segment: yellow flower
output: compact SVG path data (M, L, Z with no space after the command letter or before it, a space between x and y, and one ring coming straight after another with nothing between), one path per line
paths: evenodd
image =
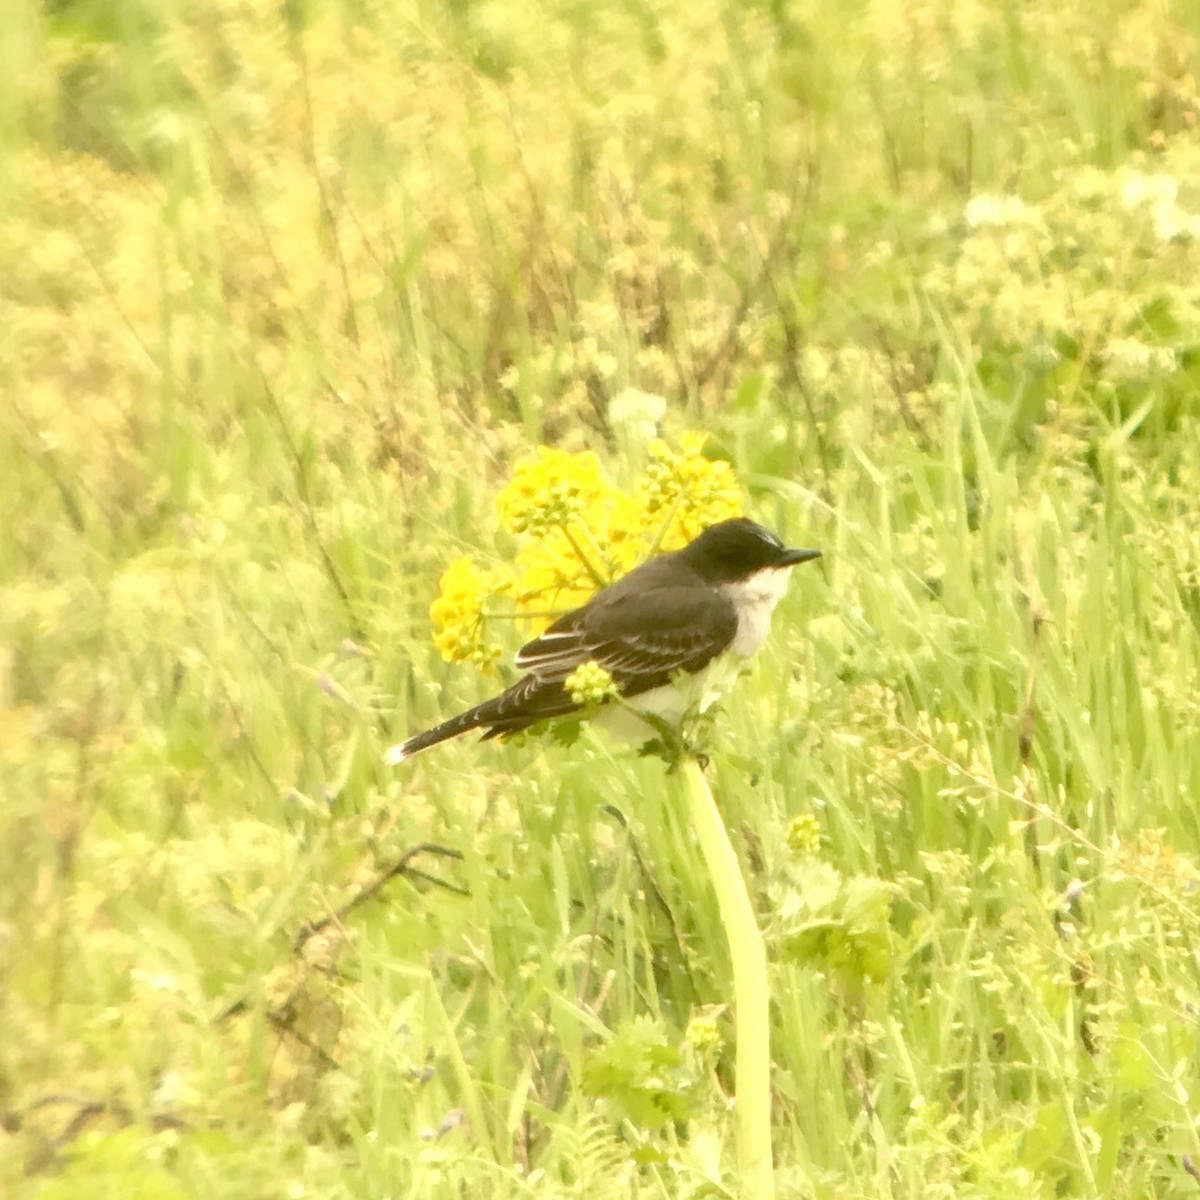
M614 699L620 694L610 673L595 661L587 661L577 668L564 680L564 685L573 702L581 707L600 704L608 700Z
M703 1013L692 1017L685 1030L685 1040L700 1057L709 1057L715 1054L721 1043L720 1029L716 1017L708 1013Z
M638 564L646 551L639 530L639 511L632 498L612 485L602 473L597 456L593 452L572 453L540 447L535 458L525 460L497 499L497 511L502 527L524 539L515 564L513 594L518 610L533 617L533 630L543 627L554 614L583 604L596 591Z
M481 670L490 671L502 653L501 646L484 640L485 603L489 596L503 590L503 583L495 573L481 569L469 556L459 556L441 575L438 597L430 605L430 616L435 629L434 644L446 661L473 661Z
M611 487L602 477L598 459L593 452L570 453L542 446L534 459L527 459L520 464L512 480L497 497L497 509L502 526L512 534L543 534L554 528L561 528L579 516Z
M589 569L590 562L583 561L576 548L561 529L556 529L520 548L514 564L517 584L514 596L518 611L532 618L531 630L541 630L555 616L585 603L606 579L602 572L599 581Z
M681 450L676 452L662 439L652 440L649 450L652 461L639 488L639 498L643 511L643 524L646 529L660 535L661 549L674 549L685 544L710 525L741 514L743 510L741 491L729 462L707 459L702 452L708 436L702 432L687 432L681 436Z
M791 820L785 830L784 837L789 850L797 857L808 857L818 852L821 836L820 822L814 814L804 813L798 815Z

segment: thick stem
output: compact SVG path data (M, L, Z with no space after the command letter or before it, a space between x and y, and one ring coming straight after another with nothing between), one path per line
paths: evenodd
M693 757L684 757L682 771L693 826L704 853L730 949L733 980L736 1038L736 1100L740 1193L744 1200L772 1200L775 1195L771 1140L771 1089L769 1029L769 991L766 951L740 865L702 769Z

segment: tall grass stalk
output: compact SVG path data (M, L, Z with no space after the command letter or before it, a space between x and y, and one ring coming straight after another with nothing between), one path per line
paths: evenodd
M748 1200L770 1200L775 1195L771 1137L771 1078L769 1000L766 949L735 850L702 769L694 758L685 759L682 774L692 824L701 845L716 895L730 951L733 978L736 1039L736 1101L740 1194Z

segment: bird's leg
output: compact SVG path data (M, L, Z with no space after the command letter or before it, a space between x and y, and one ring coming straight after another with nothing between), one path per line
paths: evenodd
M682 726L678 726L664 718L655 714L638 711L636 716L654 730L658 736L645 742L639 749L639 753L644 756L654 755L663 759L671 772L675 771L689 750L682 733Z
M678 724L657 715L638 710L637 716L655 731L658 736L641 745L639 753L644 756L655 755L665 760L669 771L674 772L685 759L695 759L702 768L708 766L709 758L707 752L711 730L714 724L715 706L702 710L697 703L689 707Z

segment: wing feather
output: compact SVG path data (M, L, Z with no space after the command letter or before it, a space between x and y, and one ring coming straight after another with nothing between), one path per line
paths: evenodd
M593 660L609 671L623 696L633 697L669 683L677 671L696 672L729 646L737 632L737 617L732 602L716 590L692 586L626 587L623 580L580 609L565 615L520 650L514 663L530 672L503 693L464 714L471 727L484 728L486 738L521 730L541 720L578 710L564 686L565 679L582 664Z
M631 696L666 683L676 671L696 672L730 645L737 630L737 617L731 601L715 590L686 587L665 587L641 593L618 595L607 601L604 596L559 620L547 632L525 645L516 657L516 664L547 684L560 683L582 664L593 660L610 672L622 693Z

